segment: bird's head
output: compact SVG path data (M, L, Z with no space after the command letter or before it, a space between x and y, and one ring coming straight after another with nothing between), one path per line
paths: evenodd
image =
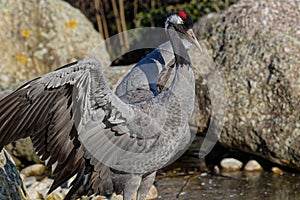
M187 36L188 39L194 44L195 44L198 49L202 52L202 48L199 43L192 29L193 25L193 21L190 15L184 11L180 10L181 11L174 12L168 15L168 16L165 23L165 28L166 30L172 27L178 32L179 32Z

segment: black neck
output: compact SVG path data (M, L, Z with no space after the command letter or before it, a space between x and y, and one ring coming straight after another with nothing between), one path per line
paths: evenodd
M167 30L167 33L169 37L174 53L175 57L175 60L176 64L191 64L190 58L184 46L178 33L175 29L174 26L170 25Z

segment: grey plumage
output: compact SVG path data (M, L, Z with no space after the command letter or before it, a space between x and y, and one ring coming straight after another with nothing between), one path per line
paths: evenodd
M166 72L170 70L174 71L173 65L175 64L175 58L173 50L170 42L166 42L161 45L150 53L144 58L138 62L117 86L115 94L123 101L127 103L137 103L151 98L157 95L159 91L153 91L153 89L156 89L156 79L158 79ZM143 200L146 196L154 181L156 172L151 172L153 173L148 173L142 176L141 182L138 190L139 198ZM77 187L73 187L73 191L70 192L70 194L75 194L79 188L79 194L82 190L86 190L85 188L89 179L88 176L81 173L77 178L74 183ZM182 41L186 49L191 48L191 43L184 38ZM190 133L184 134L185 138L183 142L183 146L188 143L190 138ZM188 126L185 132L189 131ZM165 77L161 79L165 81ZM133 175L127 175L127 177Z
M142 99L135 99L133 103L128 103L120 98L110 90L103 75L103 69L100 63L94 59L86 59L73 63L28 82L0 101L0 149L10 142L20 138L30 136L37 152L48 166L52 166L54 179L50 192L76 174L76 178L66 199L74 199L80 195L96 193L103 195L123 192L124 200L131 200L135 193L138 192L138 200L143 200L154 180L156 170L166 165L178 151L189 134L188 127L188 120L193 110L194 92L194 79L188 56L178 34L168 31L175 54L175 76L169 89L159 94L152 90L153 95ZM127 88L126 91L138 91L135 89L131 90ZM185 58L177 56L183 54Z
M167 81L169 77L174 71L175 58L173 50L170 42L169 41L162 44L157 48L150 53L144 58L139 61L122 80L117 87L115 94L119 97L124 101L128 103L133 103L137 101L141 101L147 98L155 96L159 94L158 88L158 84L164 85L166 83L161 81ZM187 49L191 48L191 43L185 39L181 39L181 40L185 47Z

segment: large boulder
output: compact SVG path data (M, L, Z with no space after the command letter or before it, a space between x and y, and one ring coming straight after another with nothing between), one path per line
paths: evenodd
M74 8L64 1L58 0L47 1L41 0L17 0L13 1L7 0L2 0L0 3L0 29L5 31L0 31L0 39L1 43L0 50L1 59L0 66L0 87L6 87L13 83L30 79L55 69L75 60L96 55L98 59L109 59L108 53L104 47L104 41L101 35L95 30L93 26L79 10Z
M270 0L266 1L254 0L241 0L223 13L211 15L203 18L194 26L195 30L207 46L216 65L216 69L221 73L223 81L226 83L225 90L227 102L225 122L219 141L224 146L258 155L280 164L295 168L300 169L300 69L300 22L300 4L298 0L284 1ZM204 94L204 98L209 98L209 94Z

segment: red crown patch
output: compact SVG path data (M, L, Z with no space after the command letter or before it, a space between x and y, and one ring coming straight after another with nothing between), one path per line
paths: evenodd
M184 11L177 11L177 15L179 15L182 19L186 19L187 17L187 13Z

